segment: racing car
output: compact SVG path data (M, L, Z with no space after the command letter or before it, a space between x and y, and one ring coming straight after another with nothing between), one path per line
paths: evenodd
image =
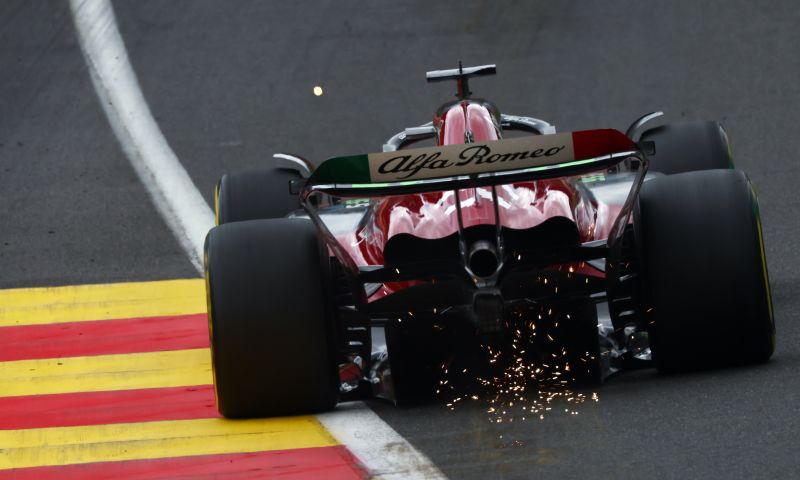
M553 125L538 118L503 114L492 102L472 96L468 80L497 73L495 65L459 68L427 72L428 82L456 81L456 98L440 106L429 123L400 131L384 144L381 152L332 158L317 165L297 155L277 154L267 167L224 174L215 189L216 224L205 241L205 276L217 408L225 417L257 417L327 411L345 399L373 395L388 382L392 398L401 403L435 387L441 371L458 366L485 345L520 348L535 359L559 356L575 380L599 381L623 369L654 366L663 373L766 362L774 351L775 329L757 197L745 172L735 169L727 134L717 121L662 122L660 111L640 117L624 133L610 128L558 133ZM388 351L375 355L372 346L374 329L383 330Z

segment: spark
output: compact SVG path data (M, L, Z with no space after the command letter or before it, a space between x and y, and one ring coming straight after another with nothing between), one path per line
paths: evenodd
M528 416L537 416L542 421L546 415L576 415L580 405L589 400L589 396L574 392L569 385L575 378L574 362L580 360L587 363L590 356L589 352L570 359L566 348L559 345L555 352L539 352L533 360L524 354L530 351L536 352L541 346L534 346L536 324L526 317L536 315L541 321L544 315L554 319L548 325L558 327L559 320L563 318L550 308L528 307L509 312L510 319L505 322L510 336L505 348L483 344L479 344L484 356L480 357L491 367L493 373L485 377L475 376L473 385L478 391L456 389L447 378L442 378L439 383L446 387L436 392L454 392L442 405L453 411L466 400L480 402L485 409L489 421L496 424L526 421ZM467 368L460 367L449 372L448 363L442 363L439 372L445 376L468 375ZM558 344L552 334L543 332L549 341ZM596 392L590 399L598 402Z

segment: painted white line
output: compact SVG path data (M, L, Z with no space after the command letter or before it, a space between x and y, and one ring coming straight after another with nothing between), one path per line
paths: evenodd
M362 402L351 402L339 406L336 411L318 415L320 422L364 464L368 467L374 479L399 480L444 479L444 474L422 453L417 450Z
M151 114L140 88L118 29L110 0L70 0L71 9L83 54L99 99L117 138L139 177L151 196L158 210L200 273L203 269L203 244L206 233L214 226L214 215L167 142ZM433 464L362 402L355 402L339 406L336 411L317 416L332 435L349 449L377 479L440 479L445 477Z
M203 243L208 230L215 225L214 216L210 209L160 131L143 96L118 29L110 0L69 0L82 51L96 91L103 109L125 153L143 184L152 198L157 209L199 272L203 270Z

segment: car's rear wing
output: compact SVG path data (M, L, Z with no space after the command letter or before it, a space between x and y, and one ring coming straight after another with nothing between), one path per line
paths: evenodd
M613 129L599 129L556 134L532 136L485 142L412 149L352 156L336 157L323 162L306 181L302 194L303 199L316 192L340 196L375 196L407 194L425 191L452 189L574 175L610 167L627 157L640 155L637 145L622 133Z

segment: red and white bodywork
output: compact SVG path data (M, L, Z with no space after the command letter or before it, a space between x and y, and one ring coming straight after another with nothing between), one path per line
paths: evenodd
M349 248L351 256L358 266L385 265L383 250L389 240L399 234L408 234L425 239L439 239L456 233L459 227L455 195L453 189L444 191L382 197L370 211L371 218L362 222L357 230L339 238L341 244ZM505 228L519 230L532 228L553 217L563 217L575 223L582 243L606 239L622 205L608 203L584 196L569 179L559 178L507 184L497 187L497 211L500 225ZM500 116L493 104L482 100L469 99L447 104L438 111L433 120L438 146L490 141L502 139L502 131L498 120ZM495 224L495 206L490 188L478 187L458 190L463 228ZM588 273L602 276L602 272L589 269Z

